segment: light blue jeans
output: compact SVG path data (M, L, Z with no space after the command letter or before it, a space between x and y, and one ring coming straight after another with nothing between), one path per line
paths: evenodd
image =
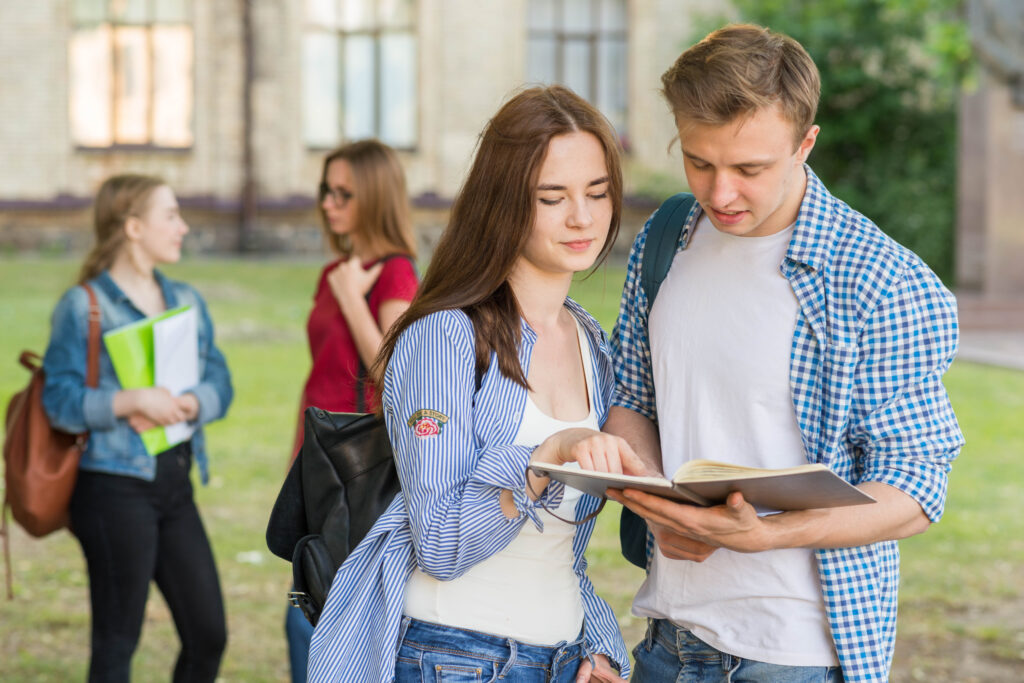
M788 666L771 664L741 658L722 652L703 642L686 629L677 626L666 620L649 620L646 638L633 650L635 662L631 683L665 683L674 681L680 683L842 683L843 678L840 667Z
M307 664L310 642L314 628L305 617L302 610L289 604L286 609L285 629L287 638L292 683L305 683L307 679Z
M580 640L548 647L527 644L511 639L480 632L421 621L405 617L403 621L403 631L395 671L395 683L443 682L448 683L481 683L499 680L503 683L572 683L575 679L583 654Z

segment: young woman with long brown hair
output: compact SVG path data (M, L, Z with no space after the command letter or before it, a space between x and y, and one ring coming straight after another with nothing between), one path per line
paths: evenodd
M334 257L321 271L306 329L313 364L303 390L292 458L297 454L303 440L303 411L311 406L334 412L367 412L375 409L377 390L368 373L380 349L384 334L409 306L419 284L414 263L416 253L404 172L397 154L384 143L371 139L349 143L329 153L324 160L318 191L323 230ZM313 629L298 609L287 609L286 629L293 682L305 681L309 639Z
M472 166L416 299L385 339L378 366L385 415L403 491L340 568L311 643L310 680L418 681L462 674L481 680L548 681L617 680L628 673L628 660L615 617L587 579L583 555L600 501L527 472L530 461L568 462L576 459L568 446L585 430L599 430L615 386L605 338L597 323L567 296L573 274L590 268L608 253L618 230L623 185L616 136L604 116L568 89L555 87L526 89L505 103L485 128ZM629 447L611 437L607 453L586 466L619 471Z
M322 269L307 325L313 367L304 387L301 410L312 405L335 412L368 412L375 408L377 390L366 371L376 360L385 333L408 307L418 288L414 260L416 254L404 173L399 159L391 148L376 140L363 140L344 145L325 156L318 193L323 228L334 258ZM301 444L301 412L295 451Z
M73 433L90 432L70 506L70 528L82 546L88 570L92 619L89 681L129 682L131 659L141 634L150 582L155 581L169 607L182 644L172 679L177 682L214 682L227 639L222 593L212 551L196 506L189 475L193 459L197 462L204 485L208 479L208 463L202 425L224 416L234 394L224 357L215 345L213 325L203 298L192 286L164 277L156 267L180 260L182 240L188 230L172 190L161 180L150 176L122 175L104 181L95 201L95 245L82 266L79 283L90 285L99 304L101 331L108 332L180 306L192 306L197 320L198 383L176 397L163 387L123 389L104 345L100 347L98 387L86 387L89 298L81 285L68 290L54 309L50 341L44 359L46 378L42 401L54 427ZM188 421L196 429L189 439L154 456L148 453L139 434L157 425L170 425Z

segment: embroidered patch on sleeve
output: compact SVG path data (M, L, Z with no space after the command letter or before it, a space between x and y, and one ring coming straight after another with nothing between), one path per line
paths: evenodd
M412 414L407 422L408 426L412 428L415 436L419 438L426 438L435 436L439 434L449 419L446 415L437 411L428 409L421 409Z

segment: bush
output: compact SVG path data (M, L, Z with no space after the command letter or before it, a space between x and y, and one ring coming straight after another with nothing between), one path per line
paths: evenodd
M739 20L763 25L794 38L805 47L821 71L822 91L817 122L822 128L810 163L831 191L923 258L948 284L952 281L954 236L956 216L956 134L959 87L968 71L971 53L967 29L960 16L960 0L733 0ZM724 23L719 17L713 26Z

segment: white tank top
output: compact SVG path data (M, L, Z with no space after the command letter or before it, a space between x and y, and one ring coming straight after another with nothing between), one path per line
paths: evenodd
M425 621L474 630L515 639L527 643L546 646L577 639L582 628L584 615L578 577L573 570L574 558L572 545L576 527L559 520L544 510L538 510L545 532L540 532L527 520L517 537L503 550L474 566L461 576L451 581L439 581L416 568L406 584L404 614ZM599 429L593 393L593 364L588 341L578 321L577 330L590 406L590 413L581 421L561 421L544 414L528 395L515 441L515 445L536 446L552 434L565 429L577 427ZM560 517L574 520L581 492L566 486L562 502L554 511Z

